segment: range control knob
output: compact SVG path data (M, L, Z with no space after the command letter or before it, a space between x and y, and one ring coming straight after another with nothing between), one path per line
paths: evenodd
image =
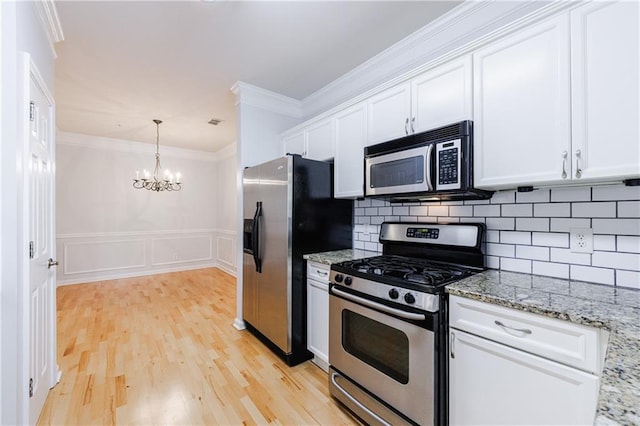
M407 293L404 295L404 299L407 304L411 304L415 303L415 298L412 293Z
M399 297L399 293L397 289L393 289L389 290L388 294L391 299L397 299Z
M343 281L344 277L342 274L336 274L334 278L336 282L340 283L341 282Z
M345 276L344 283L345 285L349 286L351 285L353 280L352 281L352 277L348 276L346 278Z

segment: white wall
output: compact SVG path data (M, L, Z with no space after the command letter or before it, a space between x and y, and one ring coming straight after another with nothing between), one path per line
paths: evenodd
M216 238L217 258L217 262L219 267L235 275L237 272L237 261L236 250L238 245L237 234L237 200L238 196L237 183L237 164L236 145L234 144L222 150L224 152L218 152L216 186L217 184L218 194L216 202L217 218L217 234Z
M235 247L234 226L218 227L218 213L228 215L219 205L235 205L235 193L219 187L229 180L228 162L235 166L234 158L221 160L214 154L159 146L163 168L182 173L184 181L182 191L158 192L134 189L131 184L137 170L154 168L155 145L59 132L57 138L56 215L57 219L58 277L59 285L213 266L220 266L231 273L235 272L235 263L227 261L235 257L227 252Z
M370 225L370 233L354 231L354 247L380 251L382 246L378 243L380 224L384 221L414 221L427 223L480 222L487 224L486 264L490 268L613 285L640 289L640 187L626 187L621 184L589 187L539 189L529 193L519 193L513 190L496 192L490 200L395 204L373 199L359 200L354 209L356 225ZM592 228L594 233L594 254L571 253L569 236L570 228Z
M21 309L23 302L21 291L24 287L26 271L22 268L27 246L21 233L24 214L20 207L22 193L23 171L19 164L23 163L21 155L23 147L20 123L24 118L20 112L28 100L21 99L18 89L24 76L18 73L23 53L29 53L49 89L53 91L53 74L54 52L36 12L35 2L2 2L1 30L2 80L0 87L2 96L1 121L1 181L2 210L0 214L1 239L0 288L1 299L0 320L1 352L0 375L1 411L0 424L19 424L28 421L27 391L28 369L23 351L24 347L24 327Z

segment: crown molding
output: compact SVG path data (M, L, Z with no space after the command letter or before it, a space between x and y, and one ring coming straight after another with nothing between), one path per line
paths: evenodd
M294 118L302 118L302 105L301 101L243 82L238 81L230 89L236 96L236 105L240 104L249 105Z
M230 144L215 152L216 157L217 157L216 161L220 161L228 159L237 155L237 144L235 141Z
M154 144L118 139L109 138L66 132L56 131L56 145L77 146L86 148L139 154L155 154L156 148ZM214 162L219 160L218 152L214 153L180 148L168 146L161 146L161 154L175 158L179 158L207 162ZM220 151L225 151L225 147Z
M61 24L58 16L57 9L53 0L36 0L33 4L40 21L41 26L48 38L50 48L53 54L53 58L57 59L57 53L55 49L55 44L64 40L64 37Z
M453 52L460 54L477 40L540 9L558 9L572 2L516 1L482 0L484 1L467 1L340 77L302 100L303 117L307 119L313 117L338 105L345 105L355 103L383 89L415 75L443 57L451 58Z

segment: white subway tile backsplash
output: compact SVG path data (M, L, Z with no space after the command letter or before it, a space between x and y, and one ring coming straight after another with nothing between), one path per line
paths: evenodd
M521 231L542 231L546 232L549 231L549 218L516 218L516 230Z
M568 188L551 188L551 202L574 201L591 201L591 187L570 187Z
M569 234L565 233L557 233L537 232L533 232L532 235L532 245L554 247L569 248Z
M591 219L581 219L559 218L551 218L551 223L550 230L553 232L570 232L570 228L591 228Z
M525 203L550 202L550 189L539 189L529 192L516 192L516 203Z
M598 268L586 266L574 265L570 265L570 279L575 280L593 282L604 284L612 285L615 283L614 270L610 269Z
M640 201L629 201L625 202L618 202L618 217L624 218L629 217L640 218Z
M640 253L640 237L626 236L617 236L617 250L620 252L625 252Z
M571 209L569 203L540 203L534 205L534 216L539 217L571 217Z
M500 205L477 205L473 207L473 212L474 216L479 217L499 217L501 210Z
M633 200L640 200L640 187L635 187L619 185L613 186L596 186L592 188L592 201L610 201Z
M404 216L409 215L409 207L405 206L393 206L392 209L392 214L395 215Z
M426 206L413 206L409 207L409 215L416 216L428 216L428 211L429 207L425 205Z
M535 260L548 261L550 257L550 249L547 247L527 246L519 245L516 248L516 258L529 259Z
M447 206L429 206L429 216L448 216L449 214L449 207Z
M495 218L491 217L486 219L486 225L488 229L499 230L515 230L515 218ZM478 219L477 217L472 219Z
M594 250L603 251L616 251L616 241L615 236L611 235L593 235L593 242Z
M640 271L640 254L627 253L607 252L594 251L591 264L594 266L606 267L627 270Z
M486 255L505 257L514 257L515 253L515 245L510 245L491 243L486 243Z
M502 216L513 217L531 217L533 209L531 204L502 204Z
M485 235L486 239L486 242L500 243L500 235L499 231L493 230L487 230Z
M450 216L461 217L468 217L473 216L473 211L474 207L472 206L453 206L449 207L449 212Z
M573 203L572 210L572 217L585 217L589 218L608 217L616 217L616 202L590 202L588 203Z
M601 234L635 235L640 235L640 220L634 219L599 219L592 219L593 223L593 229L594 233Z
M494 193L490 200L491 204L500 204L515 203L515 191L511 190L506 191L499 191Z
M531 273L532 269L532 261L530 260L519 259L509 258L501 258L500 265L501 263L501 270L525 273Z
M357 200L354 204L354 248L381 251L382 247L378 240L380 224L385 221L433 223L485 223L487 228L485 239L486 266L491 268L630 287L640 288L640 188L620 185L542 189L527 193L510 190L496 192L490 200L454 201L392 204L382 200L369 199ZM569 249L569 232L571 228L592 228L594 233L594 254L572 253Z
M569 277L569 265L567 264L546 262L534 261L532 273L534 274L555 277L559 278L568 279Z
M616 273L616 286L628 287L638 289L640 289L640 272L617 270Z
M531 232L511 231L500 231L500 242L510 244L518 244L531 245Z
M569 249L555 248L550 248L550 260L553 262L565 263L583 265L591 265L591 255L582 253L572 253Z

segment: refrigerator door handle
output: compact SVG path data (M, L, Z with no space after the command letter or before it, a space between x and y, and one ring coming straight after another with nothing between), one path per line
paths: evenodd
M253 220L252 238L253 256L256 269L256 272L261 273L262 265L262 260L260 257L260 230L259 219L262 214L262 202L258 201L256 204L256 209Z

